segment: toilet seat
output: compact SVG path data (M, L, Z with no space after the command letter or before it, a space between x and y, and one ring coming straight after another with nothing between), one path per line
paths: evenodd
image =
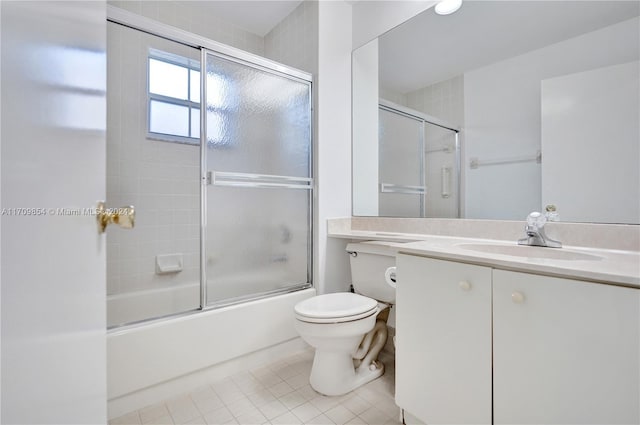
M303 301L297 304L294 309L297 319L305 322L316 323L338 323L352 321L368 317L379 312L378 303L376 300L354 293L347 292L343 293L333 293L316 296Z

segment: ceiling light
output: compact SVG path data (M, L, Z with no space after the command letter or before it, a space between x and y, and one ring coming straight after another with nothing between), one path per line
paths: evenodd
M435 12L440 15L448 15L455 12L460 8L462 4L462 0L441 0L435 7Z

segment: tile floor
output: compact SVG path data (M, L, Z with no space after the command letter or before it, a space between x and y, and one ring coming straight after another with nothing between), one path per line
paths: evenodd
M279 361L249 371L243 372L176 398L150 406L109 421L109 425L150 424L199 424L203 425L234 424L373 424L399 424L399 410L394 402L394 384L395 370L392 357L384 353L381 359L385 363L386 371L382 377L367 384L344 396L329 397L318 394L309 385L308 380L314 352L310 349Z

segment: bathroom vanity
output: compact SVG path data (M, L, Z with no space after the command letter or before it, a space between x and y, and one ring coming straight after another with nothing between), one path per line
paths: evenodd
M429 240L404 244L397 254L396 385L396 403L408 413L424 423L512 424L517 423L566 424L584 423L613 424L640 423L640 258L637 252L578 248L560 249L525 247L494 241L436 237Z

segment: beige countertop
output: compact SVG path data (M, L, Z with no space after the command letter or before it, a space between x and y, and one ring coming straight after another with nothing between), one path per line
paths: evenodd
M430 235L350 230L340 233L334 233L329 236L354 240L372 240L398 242L395 246L400 253L488 266L494 268L599 282L640 288L640 252L567 246L560 248L551 248L519 246L516 241L504 241L489 239L463 238Z

